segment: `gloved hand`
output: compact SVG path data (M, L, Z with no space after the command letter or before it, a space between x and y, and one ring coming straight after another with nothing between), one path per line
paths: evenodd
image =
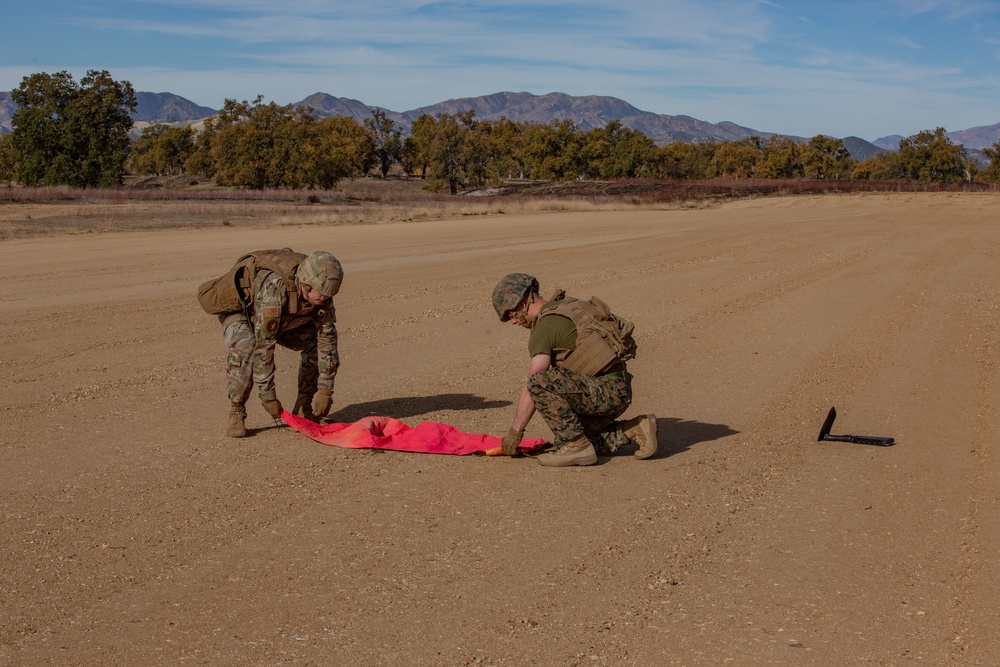
M317 422L319 418L312 412L311 404L312 394L299 394L292 411L293 415L304 417L312 421Z
M314 395L312 403L312 409L316 417L323 417L329 414L332 403L332 390L328 389L319 389Z
M281 403L276 399L269 401L263 401L263 407L272 418L276 420L280 419L283 409Z
M502 438L501 447L503 454L508 456L512 456L518 453L518 446L523 438L523 432L517 431L512 426L507 435Z

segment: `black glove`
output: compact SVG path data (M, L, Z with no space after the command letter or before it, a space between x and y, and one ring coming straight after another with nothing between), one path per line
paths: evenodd
M518 446L523 438L523 432L517 431L512 426L507 435L502 438L501 447L504 455L511 456L518 454Z
M262 402L264 408L271 417L276 420L280 420L283 409L281 403L275 398L274 400Z
M317 418L325 416L329 414L332 404L332 390L328 389L320 389L315 394L312 401L312 410Z

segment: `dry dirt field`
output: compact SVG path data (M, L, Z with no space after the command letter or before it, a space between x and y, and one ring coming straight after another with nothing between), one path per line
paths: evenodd
M0 378L0 666L146 665L545 665L1000 665L1000 457L997 452L1000 261L1000 194L910 193L781 197L732 201L710 208L521 214L362 225L226 226L46 236L0 241ZM352 421L371 414L451 423L468 432L504 434L527 368L526 331L496 321L488 297L501 274L524 270L577 296L599 295L638 324L633 415L653 410L659 417L661 454L648 462L617 455L589 468L549 469L528 458L459 457L335 449L272 425L254 397L248 407L252 438L227 439L222 340L216 321L199 310L194 291L247 250L286 245L304 251L327 248L342 260L347 275L337 303L342 359L332 421ZM896 437L892 448L815 440L829 407L839 409L833 432ZM279 398L293 402L295 356L279 353ZM551 436L537 415L527 435Z

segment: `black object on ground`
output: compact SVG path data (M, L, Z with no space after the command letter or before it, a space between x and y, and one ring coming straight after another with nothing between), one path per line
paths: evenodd
M883 446L889 446L895 443L894 438L890 437L847 435L832 435L830 431L837 415L835 407L831 408L822 426L818 439L818 441L834 441Z

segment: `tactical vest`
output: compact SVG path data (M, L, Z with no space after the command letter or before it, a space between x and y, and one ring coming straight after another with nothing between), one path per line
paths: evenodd
M280 250L262 250L248 253L239 258L231 270L221 277L207 281L200 286L198 292L198 299L204 310L210 314L221 314L243 312L249 315L253 314L257 274L262 270L269 270L282 278L288 295L288 312L292 315L299 313L303 306L296 283L296 269L307 256L285 248Z
M560 315L572 320L577 330L576 348L572 350L554 349L556 365L589 376L596 376L618 363L635 358L637 347L633 336L634 326L632 322L615 316L604 302L595 296L586 301L565 296L565 292L560 290L542 308L536 320L549 315Z

